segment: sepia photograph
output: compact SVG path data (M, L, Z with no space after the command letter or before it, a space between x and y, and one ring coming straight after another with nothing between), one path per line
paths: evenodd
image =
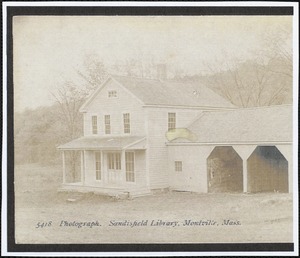
M257 14L247 15L107 15L69 14L52 15L36 14L12 15L12 42L7 42L12 51L12 86L13 161L13 190L14 233L15 245L82 244L271 244L294 244L296 233L294 208L298 168L295 164L295 117L298 86L295 82L295 20L292 12L288 14L264 15Z

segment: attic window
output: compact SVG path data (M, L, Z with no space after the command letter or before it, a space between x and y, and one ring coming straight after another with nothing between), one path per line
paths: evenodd
M116 97L117 97L117 91L113 90L112 91L108 91L108 96L109 98Z

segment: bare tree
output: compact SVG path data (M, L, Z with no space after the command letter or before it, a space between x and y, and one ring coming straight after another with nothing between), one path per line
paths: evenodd
M83 135L83 120L82 115L79 111L80 108L86 100L87 96L99 86L100 86L107 77L107 73L103 63L97 59L97 56L90 56L92 55L86 57L82 69L75 69L76 73L87 82L83 85L77 85L74 81L70 80L66 80L60 85L55 93L52 93L52 95L56 101L59 106L59 111L57 115L61 122L65 127L65 131L60 134L61 142L64 143L79 137ZM77 175L76 174L76 168L78 161L78 152L74 151L70 151L68 157L69 162L70 160L72 178L75 180Z
M79 110L81 106L84 102L86 98L88 92L85 90L81 90L71 81L67 81L58 88L56 93L52 93L52 95L55 99L60 108L58 116L63 123L65 124L67 133L64 136L65 140L69 140L73 139L77 137L82 133L82 128L81 130L80 126L82 118Z
M290 27L280 27L273 31L269 31L264 33L261 38L262 46L260 50L253 54L253 59L242 62L232 57L228 57L224 52L224 57L225 61L218 60L215 64L205 64L209 69L212 75L208 77L208 82L211 87L222 95L235 105L243 107L260 106L279 104L290 103L292 99L293 56L292 51L292 32Z
M292 27L286 27L282 26L276 31L267 31L262 37L262 41L263 49L259 53L260 56L264 57L268 60L269 66L268 68L270 72L280 74L292 78L293 74L293 62L292 39Z
M87 95L87 91L81 90L71 81L67 81L57 89L57 92L52 94L60 108L59 109L57 116L61 122L64 126L65 130L60 134L61 142L66 142L76 138L82 135L83 129L82 120L82 116L79 111L80 107L84 102ZM70 172L71 180L74 181L78 178L78 165L79 159L78 152L74 151L69 151L68 156L68 164L70 167Z
M281 73L274 73L269 64L261 64L255 60L243 62L235 61L230 64L225 62L226 69L222 68L217 68L217 66L207 65L212 74L206 79L209 86L227 99L233 104L237 106L244 107L263 106L288 103L292 88L291 79L287 76Z
M96 56L98 55L87 55L83 63L83 69L74 68L76 72L80 77L84 79L87 84L85 89L89 92L93 91L96 88L100 85L107 79L108 75L106 68L102 61Z

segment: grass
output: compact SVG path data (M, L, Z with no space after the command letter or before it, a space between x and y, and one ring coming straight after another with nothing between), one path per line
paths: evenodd
M37 164L29 165L15 166L15 199L16 211L15 215L16 239L17 243L163 243L223 243L238 242L242 243L253 242L292 242L293 227L292 222L292 195L275 193L253 194L201 194L182 192L164 192L150 196L141 197L133 199L119 200L91 193L87 194L58 192L62 179L60 166L44 167ZM72 227L60 226L61 221L78 222L98 221L101 225L100 227ZM147 226L132 227L128 226L109 226L110 221L129 222L135 222L148 220ZM185 220L197 221L213 220L218 224L214 226L183 226ZM166 226L150 226L151 220L158 221L178 221L179 226L174 227ZM239 221L240 225L222 225L224 220ZM37 227L38 223L47 223L51 221L51 226Z

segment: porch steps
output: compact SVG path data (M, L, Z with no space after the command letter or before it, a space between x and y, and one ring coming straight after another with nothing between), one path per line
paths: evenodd
M107 187L95 187L80 185L63 185L62 187L58 189L59 192L88 193L93 193L97 195L103 195L111 197L117 200L118 199L124 199L140 197L154 194L150 190L146 189L130 189Z
M146 196L153 195L153 194L150 190L146 189L134 189L136 190L131 190L128 192L129 198L134 198Z

